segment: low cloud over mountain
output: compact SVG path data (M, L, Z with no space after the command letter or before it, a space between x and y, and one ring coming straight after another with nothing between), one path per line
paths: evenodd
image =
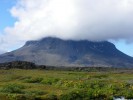
M14 18L16 18L16 22L15 22L13 27L7 27L4 32L4 33L0 38L4 41L0 44L4 47L8 48L12 45L16 46L21 44L22 45L25 41L30 40L38 39L43 37L52 36L58 37L64 39L71 39L75 40L86 39L94 41L105 40L113 39L114 40L120 39L124 39L128 41L132 41L133 40L132 35L133 37L133 17L132 19L133 13L133 0L18 0L17 4L13 6L10 10L11 13Z

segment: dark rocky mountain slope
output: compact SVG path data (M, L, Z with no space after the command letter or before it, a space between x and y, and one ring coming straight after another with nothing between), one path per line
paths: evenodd
M27 61L32 62L39 65L61 66L84 66L107 67L133 67L133 58L125 54L118 50L117 49L114 44L111 43L106 41L100 42L92 42L85 40L76 41L70 40L64 40L57 38L48 37L37 41L29 41L22 47L14 51L10 52L0 55L0 63L8 62L13 61Z

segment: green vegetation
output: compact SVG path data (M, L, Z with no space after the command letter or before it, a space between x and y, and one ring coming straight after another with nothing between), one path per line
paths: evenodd
M128 99L129 99L133 98L133 75L132 70L114 71L103 71L99 72L95 71L90 72L92 71L87 72L83 71L67 71L47 70L33 70L15 69L12 69L8 70L0 70L0 100L112 100L114 96L115 97L123 96Z

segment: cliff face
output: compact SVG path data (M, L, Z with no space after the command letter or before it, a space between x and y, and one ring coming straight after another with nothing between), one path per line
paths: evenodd
M0 55L0 63L14 61L18 60L25 61L29 61L39 65L61 66L93 66L98 67L96 66L107 67L133 67L133 58L127 55L116 49L115 45L111 43L106 41L100 42L92 42L85 40L78 41L68 40L63 40L56 38L49 37L36 41L28 41L24 46L17 50L7 53Z

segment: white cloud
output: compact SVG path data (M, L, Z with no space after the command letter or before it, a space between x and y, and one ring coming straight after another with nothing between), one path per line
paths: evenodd
M0 54L3 54L7 52L8 51L4 51L0 50Z
M6 52L6 48L5 50L6 46L5 48L5 42L3 41L2 34L0 37L0 42L1 46L0 50L0 54L2 54Z
M3 37L5 41L6 39L6 45L15 44L13 45L21 44L26 41L29 40L36 39L48 36L54 36L59 37L65 39L77 39L100 40L107 40L111 39L115 40L119 39L132 40L133 32L133 17L132 19L133 13L133 0L18 0L18 3L12 7L11 12L12 16L16 18L17 20L14 25L13 27L7 27L5 30L5 34Z

